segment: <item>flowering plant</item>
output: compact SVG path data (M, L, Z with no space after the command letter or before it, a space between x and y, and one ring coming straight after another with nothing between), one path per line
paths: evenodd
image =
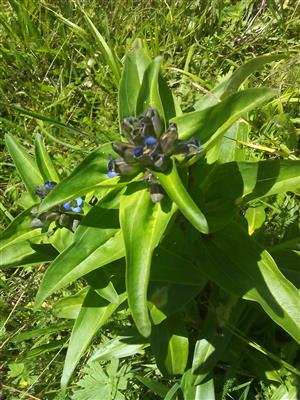
M95 335L123 303L137 328L130 342L137 345L125 355L131 355L150 346L158 367L163 375L182 375L179 386L187 399L195 398L196 392L208 387L213 388L213 368L222 358L223 351L243 328L243 316L252 307L242 299L260 304L262 314L268 315L267 322L290 335L291 339L299 342L298 293L293 281L287 278L275 261L278 249L266 249L260 236L252 233L260 231L263 221L257 222L249 211L257 199L287 191L295 191L298 186L299 160L246 160L245 150L240 148L240 142L247 142L249 129L248 114L254 108L260 106L275 95L274 91L266 88L240 90L240 86L253 70L255 63L241 67L230 77L195 105L195 111L183 114L178 103L163 79L160 70L161 58L151 60L142 48L131 51L126 57L119 88L119 116L121 131L120 141L103 145L91 152L73 172L61 182L40 137L36 136L35 161L30 157L14 137L8 135L5 141L31 199L31 206L16 218L2 235L2 265L11 267L50 261L37 295L34 307L38 307L53 293L82 277L88 286L70 337L61 386L66 387L80 358ZM257 58L257 67L276 59L272 55ZM210 297L214 306L203 313L200 308ZM96 352L92 359L101 359L101 346L100 355ZM53 223L57 229L49 236Z

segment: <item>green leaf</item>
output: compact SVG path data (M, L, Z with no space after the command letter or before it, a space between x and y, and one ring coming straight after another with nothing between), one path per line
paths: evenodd
M248 300L254 301L259 303L267 314L272 318L274 322L280 326L293 337L296 341L300 342L299 300L300 301L299 293L292 283L284 277L267 251L262 249L238 224L230 224L224 229L213 234L207 238L203 237L199 242L199 249L201 256L201 270L212 280L225 290L230 293Z
M117 303L119 299L118 293L116 291L112 279L110 280L106 273L104 269L98 267L97 269L85 275L85 279L88 283L95 291L99 296L103 298L112 303Z
M54 315L59 318L76 319L78 316L83 302L85 298L88 291L88 288L84 288L74 295L65 297L57 301L53 306L52 310Z
M265 206L251 206L246 210L245 217L247 219L248 225L248 231L249 235L253 234L255 230L259 229L263 224L266 218L265 210Z
M260 69L266 64L283 59L286 56L277 54L279 55L264 55L253 58L248 61L239 67L230 77L213 88L208 94L204 96L194 104L194 108L199 111L214 105L225 98L229 95L237 91L241 85L251 74Z
M60 254L47 270L39 289L34 306L38 308L47 296L84 275L96 269L124 256L124 249L122 235L119 231L118 215L118 211L114 209L104 208L109 205L105 202L112 197L116 196L116 192L112 192L92 209L81 222L81 224L74 234L74 240L71 246ZM110 205L114 206L114 202Z
M166 397L165 395L164 400L172 400L174 395L175 395L175 394L180 388L180 387L179 383L175 383L166 394Z
M150 279L151 281L160 282L168 284L172 284L202 287L206 284L206 279L196 266L194 262L176 253L174 250L167 248L168 244L163 242L153 253Z
M137 101L136 111L136 115L141 115L150 107L156 108L159 114L165 122L165 115L163 106L159 91L159 80L160 68L162 60L162 57L156 57L149 65L146 70L144 74L142 83Z
M113 152L109 143L100 147L88 155L70 175L56 186L53 189L43 201L40 207L40 211L42 212L64 202L86 194L92 190L102 181L107 180L107 170L108 154Z
M11 223L5 230L1 232L0 237L0 252L5 247L16 242L21 240L25 240L33 237L38 236L42 233L40 228L35 228L35 229L31 227L33 216L32 218L31 212L33 207L24 211L15 218Z
M144 353L143 349L150 345L141 336L135 335L137 336L118 336L112 339L107 342L101 344L100 349L99 347L88 361L91 362L97 360L109 360L113 358L122 358L131 356L137 354L137 353L142 354Z
M150 282L148 292L148 305L152 321L156 325L160 323L169 316L180 310L200 293L204 286L205 278L201 280L197 280L194 285L189 285L158 282Z
M197 194L197 182L194 186L193 191L193 198L197 199L208 221L209 228L211 232L220 229L234 217L238 210L238 206L259 198L288 191L295 191L300 185L299 171L300 165L300 161L288 160L265 160L257 162L232 162L214 166L204 179L201 179L201 170L205 167L199 164L199 170L194 169L193 179L198 182L199 191Z
M96 189L107 188L122 187L127 185L132 180L138 179L138 176L134 177L125 177L107 178L107 169L108 155L114 153L109 142L89 154L73 172L65 179L53 188L53 189L43 201L40 206L40 212L43 212L57 205L81 196L86 194Z
M144 385L161 398L164 398L166 394L167 396L168 391L168 387L167 387L163 384L153 379L150 379L145 376L135 375L136 380L137 379Z
M51 261L58 255L57 251L49 244L40 243L43 238L45 238L45 235L41 235L28 240L22 240L7 246L1 250L1 262L0 267L13 267L29 265L34 264L39 264Z
M133 50L126 55L124 66L120 83L119 94L119 120L122 121L126 117L135 115L136 111L137 102L138 96L145 71L147 67L150 63L150 59L146 53L142 48L138 48Z
M185 140L195 136L200 140L205 150L207 150L212 147L217 139L226 132L229 127L240 118L244 116L246 113L259 106L271 99L276 94L273 90L266 88L254 88L235 93L219 103L213 106L200 111L194 111L172 119L172 122L176 123L178 130L180 139Z
M167 376L172 375L181 374L184 372L188 358L189 342L187 333L184 322L181 315L176 314L166 319L160 324L153 327L151 338L151 348L155 356L156 362L158 367L163 374Z
M198 385L195 384L195 378L192 373L192 369L185 372L181 380L181 388L184 396L184 400L191 400L189 399L198 400L215 400L214 385L213 379L210 379Z
M216 143L207 153L206 158L208 163L211 164L218 161L220 163L227 163L231 161L241 161L245 160L246 151L245 147L241 147L238 141L248 142L248 134L250 130L250 125L244 120L239 120L232 125Z
M238 68L231 76L226 83L221 97L222 99L228 96L237 91L243 82L254 72L260 70L264 66L269 63L280 60L286 57L285 55L281 54L274 55L264 55L253 58L248 61Z
M69 322L69 321L63 324L52 326L46 328L42 328L31 330L32 331L23 332L13 337L11 340L12 343L18 343L35 338L40 336L44 338L54 333L60 332L64 330L69 329L71 326Z
M40 172L44 180L44 181L51 180L49 181L59 182L59 177L55 168L48 154L44 144L42 140L42 136L40 134L36 134L35 139L35 152L36 162Z
M151 331L151 325L148 312L147 303L147 291L150 273L151 262L153 250L158 244L168 224L170 219L176 210L175 206L165 199L160 203L152 203L148 189L138 183L130 186L122 197L120 204L120 222L123 235L126 255L126 284L128 295L128 301L133 318L140 333L144 336L149 336Z
M126 298L126 294L125 293L119 296L119 302L116 304L111 304L105 300L99 297L97 293L92 289L90 289L85 299L80 312L76 320L71 336L65 361L61 382L61 388L66 389L67 385L74 370L82 355L88 346L94 336L101 327L106 323L113 313Z
M21 146L17 139L10 135L6 133L5 138L7 147L16 167L21 178L34 203L36 203L38 199L35 193L35 190L38 185L43 185L44 181L35 163L33 158L28 154L28 150Z
M178 174L175 162L173 162L172 169L168 172L164 173L160 172L152 172L158 178L160 183L172 201L177 204L178 207L182 213L189 221L194 227L202 233L208 234L209 230L208 226L207 221L204 215L193 200L184 186Z
M60 340L51 340L51 342L46 344L41 345L33 348L26 354L25 359L30 359L34 358L39 357L44 354L46 354L53 351L67 347L67 341L66 339L62 339Z
M85 20L89 29L93 35L95 39L101 53L105 61L110 68L112 74L112 78L116 87L118 87L121 75L119 61L114 51L107 43L96 27L88 16L82 8L80 9L84 15Z

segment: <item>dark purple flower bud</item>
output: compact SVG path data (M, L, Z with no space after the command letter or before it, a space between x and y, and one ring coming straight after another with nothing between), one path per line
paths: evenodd
M135 149L134 145L122 142L113 142L112 145L113 150L123 158L127 163L135 162L134 148Z
M163 125L160 117L157 111L153 108L150 108L146 111L145 116L151 119L152 124L155 135L159 136L162 134L163 130Z
M132 175L136 173L141 171L141 166L138 164L129 164L122 160L115 160L115 171L121 175Z
M142 146L138 146L136 147L135 147L133 152L135 157L138 158L142 156L143 154L143 148Z
M176 125L177 124L171 123L168 128L168 129L160 138L160 145L163 152L168 155L173 153L175 150L177 146L178 142L178 133Z

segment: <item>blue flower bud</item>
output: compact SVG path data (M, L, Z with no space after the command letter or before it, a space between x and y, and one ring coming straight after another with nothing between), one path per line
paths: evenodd
M147 136L146 138L145 136L144 143L147 146L155 146L157 143L157 138L153 136Z

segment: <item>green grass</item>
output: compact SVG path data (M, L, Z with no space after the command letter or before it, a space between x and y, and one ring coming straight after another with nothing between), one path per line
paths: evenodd
M273 64L251 77L246 84L250 87L262 85L276 88L278 97L270 104L252 114L252 128L248 145L249 158L299 158L297 147L299 135L299 104L300 70L299 45L300 25L299 21L300 1L262 0L239 0L185 1L131 0L105 1L85 0L78 2L70 0L39 1L27 0L2 0L0 23L0 163L2 172L0 200L0 225L3 229L21 210L26 199L21 196L24 190L4 144L4 133L10 133L18 137L31 154L35 132L45 136L46 145L54 162L62 176L66 176L88 152L104 142L112 140L118 136L116 78L124 56L139 37L151 56L164 55L163 72L179 100L184 111L190 111L193 103L204 95L224 76L252 57L269 53L286 53L289 58ZM59 399L59 382L64 360L64 341L68 337L69 327L45 336L42 342L37 335L23 342L16 342L12 340L19 332L46 328L62 321L51 314L50 303L36 314L31 308L45 265L39 268L11 269L0 272L0 309L1 333L0 380L3 399ZM223 377L217 392L222 399L275 399L276 385L248 373L243 365ZM266 206L268 216L265 229L270 235L270 245L274 245L279 235L288 235L297 218L297 199L289 195L268 199ZM126 398L157 399L140 383L133 381ZM34 357L29 354L33 346L45 346L53 343L57 345ZM104 39L112 52L107 54L100 39ZM70 294L82 287L79 283L67 290ZM144 358L138 366L151 364L153 360ZM284 349L292 361L293 349ZM80 370L76 380L84 375ZM289 384L289 376L284 376L285 381ZM89 20L93 23L100 35L93 28ZM265 338L260 332L256 338ZM132 359L129 365L137 367Z

